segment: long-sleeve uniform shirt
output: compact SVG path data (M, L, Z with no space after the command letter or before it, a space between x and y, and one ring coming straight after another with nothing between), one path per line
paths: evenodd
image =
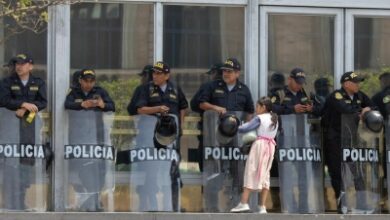
M30 74L29 78L26 85L24 85L16 74L9 77L4 79L2 83L1 89L3 94L0 95L0 106L3 106L10 110L14 111L20 108L24 102L31 103L36 105L39 111L47 107L47 103L46 86L45 82L41 79Z
M114 103L107 92L103 88L96 86L91 90L91 91L86 94L79 87L75 88L73 88L67 96L66 99L65 104L65 108L67 109L76 110L80 110L84 109L81 105L82 101L89 100L96 99L99 95L105 104L104 110L98 107L92 109L94 110L111 111L115 111L115 105Z
M211 104L226 108L227 111L241 111L246 112L250 114L254 112L254 105L252 97L249 88L244 84L238 81L234 87L229 91L226 83L222 80L215 80L208 84L203 88L199 98L199 103L207 102Z

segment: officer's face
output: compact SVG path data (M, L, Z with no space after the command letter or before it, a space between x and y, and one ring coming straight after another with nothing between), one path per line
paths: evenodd
M169 78L169 73L166 74L162 72L154 71L153 74L153 83L158 86L164 85L168 80Z
M344 87L347 92L352 93L356 93L358 92L360 87L360 83L358 82L356 82L348 81L344 83Z
M94 86L96 82L96 80L92 78L84 78L86 79L81 79L79 80L80 84L80 86L83 92L90 92Z
M30 63L16 63L15 66L15 70L18 75L18 76L22 77L20 76L25 76L29 74L32 70L33 69L33 65Z
M288 85L290 90L294 92L298 92L298 91L302 90L303 86L303 84L300 84L295 81L296 80L290 77L288 79Z
M224 69L223 72L223 79L226 84L235 84L239 76L239 71L232 70L228 70Z

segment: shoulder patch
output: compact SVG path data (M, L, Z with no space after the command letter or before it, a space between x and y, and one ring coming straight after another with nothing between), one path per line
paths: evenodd
M275 102L277 99L276 95L275 97L274 95L271 99L271 102L274 103L275 103Z
M343 98L343 97L341 93L340 92L336 92L335 94L335 98L338 100L344 99Z

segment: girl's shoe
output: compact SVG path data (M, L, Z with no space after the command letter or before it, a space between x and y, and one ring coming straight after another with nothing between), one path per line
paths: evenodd
M264 206L259 206L259 214L267 214L266 207Z
M237 206L231 209L230 212L246 212L250 211L250 208L248 204L244 204L240 202Z

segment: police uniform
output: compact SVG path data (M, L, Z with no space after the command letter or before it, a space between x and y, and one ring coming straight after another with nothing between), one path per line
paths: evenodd
M373 102L378 108L383 117L386 119L388 118L388 114L390 114L390 86L387 87L373 96L372 99Z
M272 93L271 93L270 97L273 104L273 109L271 110L279 115L295 114L294 106L298 104L304 104L302 103L310 99L309 98L306 93L303 89L299 91L295 94L290 91L286 85L283 90L277 90Z
M188 103L183 92L182 92L181 88L175 85L171 81L167 81L166 88L165 92L158 86L151 82L141 86L141 91L137 101L136 99L136 109L141 108L146 106L149 107L153 107L162 105L166 105L169 109L169 114L177 115L180 120L180 111L188 108Z
M46 87L45 82L41 79L30 74L27 84L24 86L19 78L15 72L13 75L3 80L3 85L5 94L2 95L2 104L8 109L14 111L20 108L24 102L35 104L38 108L39 111L46 108L47 104Z
M244 84L238 81L232 90L230 92L226 83L222 80L215 80L207 85L201 94L199 98L199 103L205 102L222 107L226 108L227 111L241 111L249 113L254 113L254 105L252 97L249 88Z
M1 91L0 100L0 106L7 108L8 110L15 111L21 108L23 103L31 103L37 106L39 112L47 107L46 83L41 78L33 76L30 72L28 80L24 85L13 67L11 75L3 80L0 87ZM4 174L8 179L3 186L4 196L3 194L4 199L3 204L5 208L20 210L25 209L25 195L26 189L30 186L32 179L31 168L35 163L35 158L20 158L20 166L9 166L4 168L5 172ZM23 121L25 120L20 120L20 132L19 130L20 138L20 143L24 143L35 144L37 140L36 139L35 130L36 128L35 123L30 124ZM22 64L29 63L33 64L33 59L28 55L22 53L11 59L9 65L15 65L15 63L20 63ZM23 184L19 183L20 178L24 180ZM18 193L14 196L12 192ZM30 113L27 110L26 115Z
M153 66L151 65L145 65L141 73L137 74L141 77L142 77L141 81L141 85L138 85L135 89L133 93L132 97L127 107L128 114L131 115L135 115L139 114L137 112L136 101L139 100L139 97L141 93L142 87L145 83L147 83L152 80ZM144 83L142 80L142 79L146 79Z
M97 110L108 111L115 111L115 105L114 103L108 94L103 88L96 86L89 92L89 93L85 94L80 87L75 88L71 89L70 93L67 95L65 103L65 107L66 109L77 110L81 110L85 109L81 106L82 101L96 99L99 95L104 102L105 104L104 110L98 107L93 108Z
M341 126L341 118L342 114L355 114L357 115L361 112L362 108L369 107L373 107L372 101L364 93L360 91L353 95L352 99L343 88L340 89L335 91L329 95L326 101L325 106L324 115L322 119L322 125L324 129L324 143L325 163L327 164L329 173L331 178L333 189L335 190L336 198L340 197L341 185L342 187L341 174Z

